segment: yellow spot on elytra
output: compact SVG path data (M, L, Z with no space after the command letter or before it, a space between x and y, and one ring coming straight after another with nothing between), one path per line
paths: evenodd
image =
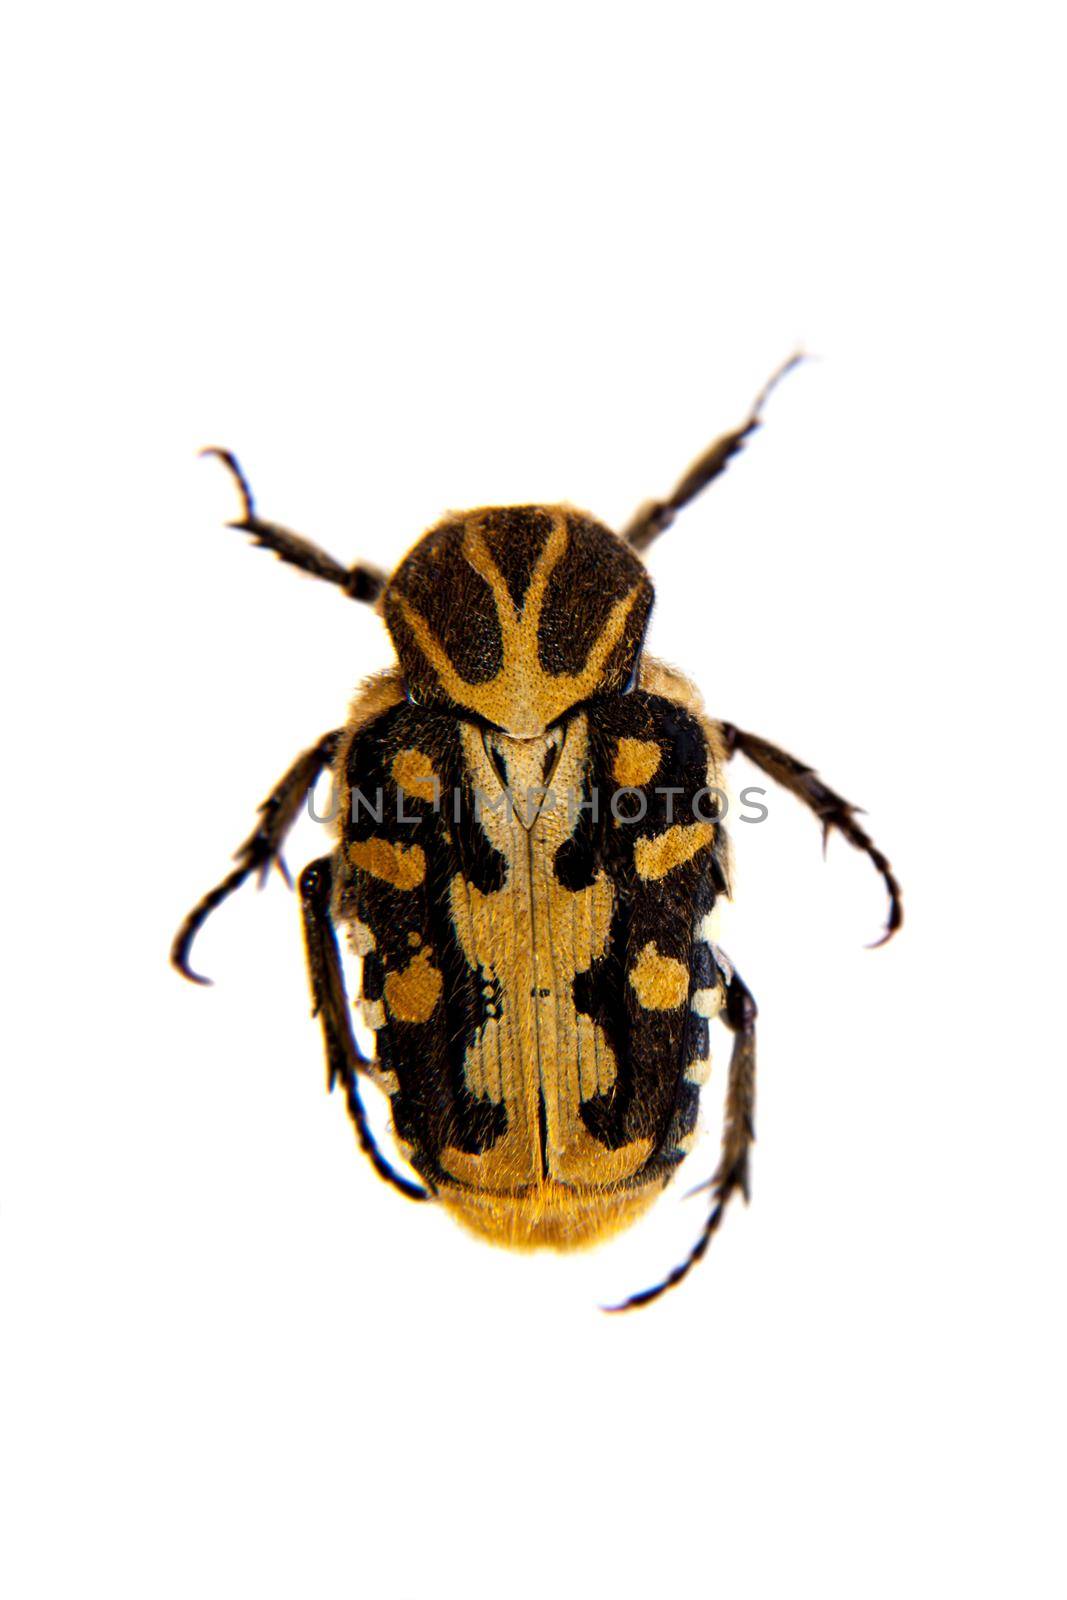
M409 945L413 947L418 947L421 943L421 937L419 933L413 930L410 930L407 936Z
M639 839L635 845L634 858L638 875L645 880L656 880L664 877L668 872L690 860L703 848L713 841L715 834L714 824L707 822L697 822L690 824L676 824L660 836L650 839Z
M689 974L687 968L678 960L660 955L654 942L650 941L643 948L628 976L642 1008L649 1010L669 1010L680 1006L687 998L689 986Z
M387 972L384 988L385 1001L391 1015L399 1022L423 1023L429 1020L440 998L443 982L441 973L431 963L429 950L424 949L414 956L407 968L399 972Z
M424 752L416 748L407 748L397 753L392 762L392 776L398 787L415 799L436 800L438 780L432 761Z
M421 847L414 844L410 846L396 845L386 840L373 838L365 841L355 841L349 845L349 859L354 866L361 869L401 890L410 890L422 883L425 877L425 856Z
M621 738L618 742L613 768L614 779L621 787L641 787L649 782L659 767L661 756L660 746L655 741L630 738Z

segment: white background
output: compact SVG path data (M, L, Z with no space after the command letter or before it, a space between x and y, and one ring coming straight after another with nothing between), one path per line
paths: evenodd
M1051 5L274 6L29 7L6 28L0 97L6 172L3 319L6 1036L0 1157L2 1584L5 1595L507 1597L1064 1594L1062 799L1064 312L1062 44ZM871 870L780 795L765 826L737 829L738 897L723 940L761 1002L761 1080L753 1191L684 1288L648 1312L611 1320L596 1307L651 1282L686 1251L704 1212L681 1181L618 1243L572 1258L507 1256L386 1190L360 1158L310 1020L295 902L278 879L229 903L197 947L216 988L185 986L165 964L172 929L249 830L255 807L297 751L337 724L360 677L389 660L381 622L227 532L234 492L201 444L236 448L268 513L345 558L391 565L442 510L471 504L567 498L616 525L744 410L768 372L798 344L814 355L773 397L759 438L652 554L659 599L649 645L698 678L712 711L786 745L862 806L905 884L907 925L893 946L870 953L884 905ZM288 852L297 866L323 844L306 822ZM691 1176L714 1162L714 1119Z

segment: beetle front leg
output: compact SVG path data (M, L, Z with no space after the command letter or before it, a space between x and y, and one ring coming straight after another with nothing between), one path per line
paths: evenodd
M195 972L188 964L191 948L198 931L211 913L253 873L259 871L263 881L273 863L291 883L280 853L285 838L294 823L307 794L325 768L334 761L344 730L335 730L322 738L318 744L300 756L259 808L260 822L236 853L237 867L202 898L184 920L173 942L171 953L172 964L188 979L203 985L212 981Z
M711 1189L712 1205L702 1231L686 1258L656 1285L606 1309L614 1312L638 1308L656 1299L681 1282L704 1255L722 1219L733 1192L739 1191L747 1202L749 1195L749 1151L754 1138L757 1006L750 991L720 951L713 951L721 980L725 986L726 1002L721 1016L734 1036L728 1079L720 1158L714 1175L705 1186Z
M321 1021L326 1049L330 1091L340 1081L359 1144L380 1176L411 1199L429 1200L429 1192L396 1171L380 1151L368 1124L359 1089L358 1072L372 1064L361 1054L351 1026L350 1010L330 907L333 883L332 858L324 857L309 864L300 876L300 888L306 949L314 1013Z
M855 819L858 809L827 786L813 769L774 745L729 723L717 724L728 758L740 751L812 810L822 823L824 847L831 831L836 829L856 848L865 852L883 878L889 898L889 911L885 931L875 945L884 944L902 926L903 917L901 889L889 861Z
M633 549L642 552L672 524L677 514L718 477L762 423L762 407L781 379L803 359L802 352L796 352L772 375L755 401L748 416L740 426L717 438L690 467L666 499L650 501L641 507L619 535Z
M233 476L242 500L243 516L233 520L227 526L249 534L257 545L273 552L280 560L306 573L337 585L350 598L374 605L385 586L388 575L363 562L346 567L311 541L278 524L260 517L256 510L250 485L236 457L231 451L212 446L200 453L220 459Z

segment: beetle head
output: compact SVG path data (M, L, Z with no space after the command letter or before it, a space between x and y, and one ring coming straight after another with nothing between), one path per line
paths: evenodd
M515 737L535 737L577 703L626 688L637 663L652 600L652 586L641 561L619 538L591 518L568 507L485 508L445 519L421 539L392 576L383 596L383 611L412 697L424 704L473 714Z

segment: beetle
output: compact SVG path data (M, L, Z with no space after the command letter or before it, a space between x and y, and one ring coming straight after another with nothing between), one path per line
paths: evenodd
M332 772L338 821L335 848L303 869L298 886L313 1006L323 1031L330 1089L340 1084L359 1143L380 1176L409 1199L436 1199L474 1232L507 1246L569 1248L594 1241L631 1223L666 1186L693 1141L700 1089L709 1072L709 1022L718 1017L732 1034L721 1148L703 1228L687 1256L660 1281L609 1310L645 1305L681 1281L704 1254L735 1191L747 1198L755 1092L755 999L716 939L717 906L730 890L729 842L716 803L727 762L740 752L809 807L823 826L868 856L884 880L890 905L882 944L902 925L901 890L891 867L846 802L809 767L767 741L706 713L690 681L642 652L653 592L642 556L688 503L715 479L758 427L770 390L801 357L795 355L769 380L742 425L713 441L666 498L643 505L619 535L570 505L490 507L448 516L422 536L391 576L363 563L345 567L308 540L259 515L246 476L231 452L211 447L235 478L243 513L229 524L284 561L382 613L398 659L357 693L347 721L299 756L264 803L232 871L190 911L173 942L172 962L187 979L208 982L190 966L192 942L206 918L251 875L283 866L282 843L321 773ZM398 1171L371 1134L360 1089L365 1078L389 1095L396 1144L421 1183ZM373 1060L356 1043L338 943L339 926L361 962L360 1009L377 1042Z

